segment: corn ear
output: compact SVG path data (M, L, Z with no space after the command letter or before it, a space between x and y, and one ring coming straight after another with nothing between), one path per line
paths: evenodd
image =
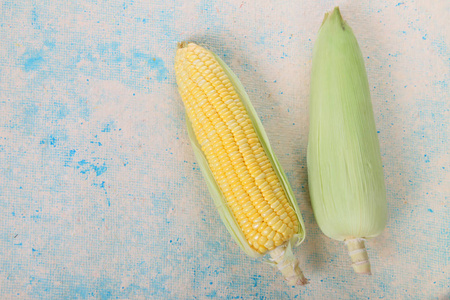
M331 12L326 14L318 35L313 52L310 99L310 126L307 156L309 187L312 205L317 222L324 234L334 239L346 242L355 272L369 274L371 273L368 256L365 248L364 241L378 236L385 228L387 217L387 207L385 186L379 145L372 107L367 76L361 51L351 28L342 18L338 6Z
M284 172L274 154L262 125L242 85L236 76L220 58L210 51L193 43L181 43L176 55L175 66L178 87L186 108L186 123L193 150L202 173L219 214L228 231L245 253L255 258L270 254L272 263L277 266L290 284L307 284L306 279L298 266L298 260L292 255L291 246L300 244L305 238L304 224L295 197ZM238 122L245 130L236 128ZM263 169L258 169L263 164Z

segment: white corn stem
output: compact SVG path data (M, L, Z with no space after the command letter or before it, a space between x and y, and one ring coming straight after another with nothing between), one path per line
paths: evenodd
M352 238L344 240L346 244L352 261L352 266L355 272L359 274L364 274L371 275L371 268L367 252L364 244L365 240L361 238Z
M292 250L289 243L285 243L270 251L271 261L274 262L279 271L282 273L285 279L289 285L304 285L308 284L308 279L305 278L302 271L299 266L299 262L297 258L293 254Z

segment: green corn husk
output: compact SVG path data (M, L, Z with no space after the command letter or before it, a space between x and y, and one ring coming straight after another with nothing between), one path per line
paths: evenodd
M387 205L384 178L379 145L372 107L367 76L362 55L353 31L342 18L338 6L331 12L326 14L318 35L313 52L310 101L310 127L307 157L310 197L316 220L323 233L329 237L346 243L353 263L352 265L356 273L371 274L370 265L364 243L365 239L376 237L384 230L387 219Z

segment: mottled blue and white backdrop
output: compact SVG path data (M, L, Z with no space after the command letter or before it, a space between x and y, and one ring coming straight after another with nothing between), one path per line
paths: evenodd
M450 160L449 155L450 107L449 86L450 2L417 0L393 1L230 1L131 1L51 1L1 0L0 22L0 299L401 299L446 299L450 298L449 231ZM232 240L221 223L196 163L186 134L184 109L176 88L173 65L176 43L183 40L193 40L207 45L228 63L243 82L264 125L274 148L292 184L306 223L307 239L295 252L311 284L306 287L289 287L270 266L245 256ZM389 220L386 232L368 244L374 275L370 277L355 276L343 244L326 238L318 229L309 203L306 165L309 81L312 48L324 13L339 4L342 13L356 34L365 58L382 152L389 205Z

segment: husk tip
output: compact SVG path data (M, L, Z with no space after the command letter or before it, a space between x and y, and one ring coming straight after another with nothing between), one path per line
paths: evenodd
M329 12L326 12L324 15L324 16L321 26L323 26L323 25L327 19L329 15Z
M328 21L332 22L331 21L335 20L339 22L343 30L345 30L345 27L346 23L343 19L341 14L339 6L336 6L332 11L328 12L325 13L324 18L322 22L322 26Z
M336 14L341 20L342 18L342 17L339 6L336 6L333 11L332 14Z

